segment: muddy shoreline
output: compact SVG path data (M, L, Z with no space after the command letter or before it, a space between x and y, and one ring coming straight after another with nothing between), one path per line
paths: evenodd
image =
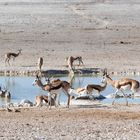
M14 69L10 69L0 70L0 76L35 76L38 72L40 73L39 71L34 69L33 71L33 69L29 70L28 67L26 70L25 68L20 70L18 69L19 70ZM76 69L74 72L75 75L80 74L81 76L90 75L102 75L104 70L105 69L97 68L84 68L82 69ZM56 76L60 76L69 75L70 74L68 70L64 69L63 70L57 69L50 69L48 70L42 70L41 73L44 77L44 75L50 76L51 75ZM113 75L116 76L139 76L140 74L140 72L138 71L108 71L108 73L110 73L113 77Z
M0 70L0 75L3 76L34 76L38 73L40 73L40 71L36 70L31 70L26 69L22 70ZM104 70L97 68L90 68L88 69L79 69L75 70L74 74L75 73L76 74L85 75L98 74L102 72ZM51 69L49 70L41 71L41 74L44 75L49 75L47 76L51 75L55 75L53 76L58 75L68 75L69 73L69 71L67 70L63 70Z

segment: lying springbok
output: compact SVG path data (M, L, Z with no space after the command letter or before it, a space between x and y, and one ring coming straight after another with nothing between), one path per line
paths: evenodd
M83 94L87 95L92 96L93 92L96 91L97 91L100 96L100 93L106 89L107 83L105 80L102 80L100 85L94 84L89 84L84 88L79 88L75 91L80 95L79 97ZM77 98L78 100L78 97Z
M17 53L10 52L5 54L5 65L7 62L10 67L10 62L8 62L12 59L10 58L13 58L13 62L17 56L18 57L21 53L22 49L19 49Z
M134 95L139 89L140 85L138 81L133 79L127 78L123 78L119 80L112 80L110 76L107 74L107 70L105 69L103 76L103 77L107 82L107 83L112 85L113 87L117 89L115 93L116 96L118 92L121 91L126 100L126 105L128 105L127 97L125 93L124 94L124 90L130 90L132 91L132 95ZM112 103L113 105L115 101L115 100L115 97Z
M74 72L74 65L73 64L75 60L78 60L79 62L79 66L82 64L84 64L81 56L78 56L76 57L71 56L67 58L67 62L70 73L71 71Z
M42 102L45 101L47 103L49 103L49 99L48 96L44 95L39 95L35 97L35 106L37 107L41 106ZM51 105L57 105L55 104L56 96L53 98L51 98Z
M41 80L39 76L37 75L36 74L36 78L33 84L33 85L37 85L43 89L43 90L48 91L48 97L49 102L48 104L50 109L52 104L51 102L51 99L53 94L57 94L55 95L59 97L57 98L59 98L61 92L64 92L65 94L68 98L67 103L67 107L69 107L70 101L70 96L69 91L70 87L70 83L69 83L66 81L61 81L60 79L54 80L44 85Z

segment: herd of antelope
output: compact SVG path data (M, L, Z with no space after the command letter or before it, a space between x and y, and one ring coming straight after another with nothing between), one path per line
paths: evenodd
M65 93L65 94L67 97L67 107L69 107L71 98L73 97L77 97L81 94L85 93L88 95L92 95L94 91L97 91L99 94L106 89L107 84L109 84L116 89L115 95L119 94L117 93L120 92L121 92L125 98L126 102L126 105L128 105L127 96L124 91L126 90L130 90L131 92L132 98L135 94L135 93L139 91L140 87L139 81L133 79L127 78L123 78L119 80L113 80L109 75L107 72L107 69L104 69L103 74L102 83L99 85L93 84L89 84L84 88L79 88L76 90L75 90L71 88L71 84L69 82L58 79L51 80L49 79L47 83L43 84L41 80L41 76L40 76L37 74L34 82L33 85L37 85L43 90L47 91L48 93L47 97L46 95L44 95L36 96L35 100L36 104L36 106L40 106L43 101L45 101L49 106L50 109L52 105L58 106L59 105L60 105L59 99L60 101L60 96L61 92ZM77 60L79 61L79 65L84 65L81 55L76 57L71 56L66 59L69 70L70 73L74 73L75 68L74 67L74 61ZM10 61L12 57L14 61L16 57L18 57L22 50L21 49L16 53L14 53L10 52L5 54L5 65L7 62L9 66L10 65ZM40 72L41 72L43 64L43 59L41 56L38 60L38 68ZM116 96L114 96L114 100L113 100L112 104L114 104Z

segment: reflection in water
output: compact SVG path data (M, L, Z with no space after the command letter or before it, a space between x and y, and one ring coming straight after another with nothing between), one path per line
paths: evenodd
M2 103L4 105L11 102L11 99L6 98L2 97L0 97L0 100Z
M14 77L12 77L8 76L10 77L5 77L5 85L3 85L7 88L12 88L10 87L14 88L15 86L15 81Z
M74 74L69 73L68 78L68 82L69 82L71 86L73 86L74 78Z
M27 99L33 102L34 102L35 96L45 94L43 95L47 95L47 91L44 91L37 86L32 86L33 80L34 82L35 77L7 77L1 76L0 79L0 85L7 87L11 94L11 100L5 100L4 98L0 98L0 105L3 105L8 102L19 102L23 99ZM62 80L65 80L71 82L72 87L76 89L80 87L84 87L88 84L100 84L102 79L102 77L97 77L89 76L91 77L85 76L87 77L82 77L79 75L75 75L75 78L74 76L62 77L56 77L56 79L59 78ZM113 86L108 85L106 89L101 93L104 96L106 96L110 94L115 92L115 89L111 87ZM140 99L128 99L129 102L140 102ZM112 99L106 99L101 102L108 103L112 103ZM119 99L115 102L124 102L125 104L125 100L123 99ZM130 77L139 81L140 81L140 77ZM66 99L65 95L61 97L63 101L64 100ZM113 77L113 79L120 79L120 77Z
M85 77L83 77L79 74L78 73L75 77L74 73L73 75L69 74L68 77L69 80L68 81L71 85L72 88L75 88L75 84L77 88L78 86L78 88L81 87L82 84L83 86L84 80Z

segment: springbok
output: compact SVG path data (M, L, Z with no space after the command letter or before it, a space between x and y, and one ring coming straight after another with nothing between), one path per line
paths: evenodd
M94 90L98 92L99 95L102 91L104 91L107 85L107 82L106 81L102 81L101 84L102 85L91 84L87 85L86 89L89 94L91 94Z
M35 97L35 106L37 107L41 106L43 101L46 101L44 102L49 103L49 99L47 95L39 95ZM51 105L55 105L56 96L53 98L51 98Z
M103 90L104 91L107 85L107 83L104 79L102 80L100 85L94 84L89 84L84 88L80 88L76 89L76 92L79 94L78 97L75 98L78 99L82 94L85 95L90 95L88 96L92 98L94 96L92 96L94 91L97 91L100 96L100 94Z
M81 56L78 56L76 57L71 56L67 58L67 62L70 73L71 71L74 72L74 65L73 64L75 60L78 60L79 62L79 66L82 64L84 64Z
M48 91L48 97L49 102L48 104L50 109L52 104L51 102L51 99L53 94L57 94L56 95L58 98L58 100L61 92L62 92L66 93L65 94L68 98L67 103L67 107L69 107L70 101L70 96L69 91L70 87L70 83L69 83L66 81L62 81L59 79L51 81L51 82L44 85L41 80L39 76L37 75L36 74L36 78L33 84L33 85L37 85L43 89L43 90Z
M115 93L116 96L118 92L121 91L121 92L125 98L126 100L126 105L128 105L127 97L125 93L123 92L126 90L130 90L132 91L132 95L134 95L139 89L140 85L138 81L133 79L127 78L123 78L119 80L112 80L110 76L107 74L107 70L105 70L103 76L103 77L107 82L107 83L112 85L113 87L117 89ZM115 101L115 96L114 99L112 103L113 105Z
M10 99L11 97L11 96L10 92L6 89L4 89L2 90L0 86L0 97L3 98Z
M10 52L5 54L5 64L8 63L10 67L10 62L9 62L11 58L13 58L13 62L17 56L18 57L21 53L22 49L19 49L17 53Z
M38 64L37 62L38 68L41 72L41 69L43 65L43 58L41 57L38 58Z

